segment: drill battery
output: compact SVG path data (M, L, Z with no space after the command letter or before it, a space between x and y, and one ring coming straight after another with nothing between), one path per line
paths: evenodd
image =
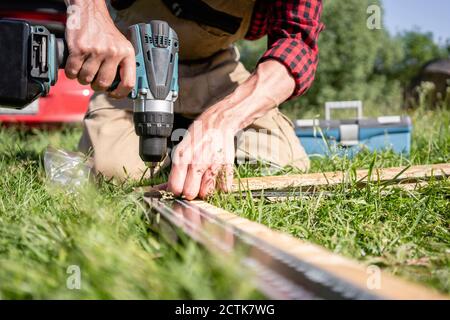
M362 101L346 101L344 102L327 102L325 108L326 120L312 119L303 119L294 121L296 134L300 140L306 152L310 156L329 156L335 154L352 157L361 150L376 151L390 150L399 154L409 155L411 146L411 136L412 126L410 117L406 116L383 116L375 118L363 118ZM358 114L356 119L333 120L330 112L334 109L352 109L356 109Z

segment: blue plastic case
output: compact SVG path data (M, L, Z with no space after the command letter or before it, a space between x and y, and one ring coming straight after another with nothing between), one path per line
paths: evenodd
M388 116L366 119L362 118L362 105L359 101L350 102L328 103L326 108L327 120L298 120L294 121L296 134L299 138L308 155L323 155L328 156L334 154L344 154L351 156L364 149L371 151L391 150L396 153L409 155L411 146L411 136L412 126L410 117L406 116ZM330 119L330 109L345 109L350 107L358 108L358 119L334 120Z

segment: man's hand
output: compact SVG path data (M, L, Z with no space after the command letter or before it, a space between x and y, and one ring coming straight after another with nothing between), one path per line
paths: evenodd
M234 144L234 134L230 126L220 125L221 120L216 117L201 117L192 124L183 140L175 149L172 156L172 168L169 179L168 185L168 189L173 192L176 196L184 195L188 200L192 200L199 196L203 198L213 193L216 187L224 191L231 190L231 185L233 178L233 164L235 155Z
M121 81L115 90L110 93L110 96L116 98L125 98L134 86L136 69L135 64L135 55L133 46L120 32L115 26L109 14L104 0L70 0L68 4L79 6L72 14L80 14L79 19L80 23L77 27L71 26L66 29L66 38L69 49L69 56L66 64L65 71L68 78L73 79L77 79L80 83L85 85L90 84L93 89L97 91L105 91L110 88L116 76L118 68L120 69L120 77Z
M260 64L254 74L231 94L215 105L206 110L190 127L187 134L176 148L172 157L172 167L168 183L168 190L178 196L182 195L190 201L198 196L204 198L217 188L226 191L231 190L233 174L233 166L235 154L234 137L240 130L245 128L291 96L295 87L295 82L285 66L274 60L269 60Z

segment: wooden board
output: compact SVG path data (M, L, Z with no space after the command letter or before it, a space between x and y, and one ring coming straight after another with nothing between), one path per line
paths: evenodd
M233 184L232 191L236 192L240 190L264 190L271 189L273 190L280 189L314 187L320 187L329 186L356 181L360 183L367 183L367 181L378 181L388 183L409 183L429 180L432 176L439 180L450 176L450 164L446 164L424 165L420 166L402 167L386 168L382 169L378 168L373 170L369 178L369 170L357 170L355 175L349 172L333 172L321 173L303 174L280 176L259 177L251 178L235 179Z
M331 252L324 248L298 239L284 233L275 231L261 224L246 219L202 201L192 201L192 203L204 209L222 221L238 229L269 243L274 246L304 261L329 272L340 278L344 279L358 287L388 299L449 299L449 297L423 286L406 281L381 270L374 266L366 266L360 263Z

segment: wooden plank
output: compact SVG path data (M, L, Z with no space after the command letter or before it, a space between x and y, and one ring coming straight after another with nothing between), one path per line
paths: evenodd
M371 266L366 266L360 263L331 252L326 249L314 244L308 243L281 232L275 231L261 224L246 219L202 201L192 201L192 203L205 210L227 224L231 225L235 228L250 234L284 251L289 254L339 277L347 281L360 288L389 299L449 299L449 297L441 294L431 289L393 276L386 272L380 270L379 273L377 267ZM378 278L379 280L379 286L375 285ZM375 284L372 288L369 284Z
M368 170L357 170L355 175L350 172L333 172L276 176L235 179L231 191L236 192L240 190L260 190L273 189L271 190L294 188L305 188L330 186L353 181L357 181L361 183L367 183L369 172ZM443 164L427 165L405 167L381 168L374 168L369 180L373 181L377 181L389 183L409 183L428 180L432 177L439 179L445 178L450 176L450 163Z

